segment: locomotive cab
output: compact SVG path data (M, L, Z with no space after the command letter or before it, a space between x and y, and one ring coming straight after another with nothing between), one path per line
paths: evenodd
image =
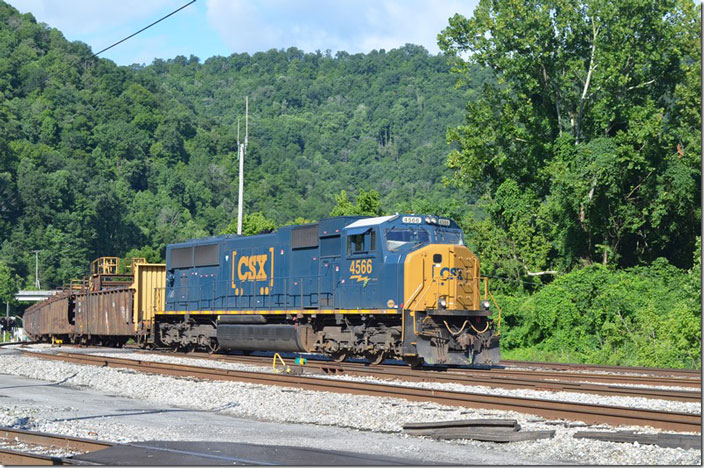
M492 316L489 302L481 299L479 260L465 245L461 229L452 220L428 216L402 216L396 223L392 223L384 229L384 248L390 258L396 254L403 271L399 277L403 278L402 292L399 302L402 306L403 320L402 354L404 359L413 365L420 363L466 365L476 364L487 365L498 363L500 358L498 337L494 334Z

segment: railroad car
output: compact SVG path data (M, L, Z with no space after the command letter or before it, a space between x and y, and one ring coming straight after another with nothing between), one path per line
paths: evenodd
M413 366L424 364L490 365L499 361L499 339L493 321L484 278L484 298L478 259L465 245L461 229L450 219L409 214L378 217L335 217L312 224L283 227L274 232L250 236L227 235L198 239L167 246L165 266L136 265L134 269L157 268L148 275L135 274L130 287L112 290L131 298L133 308L126 325L132 332L134 340L143 345L187 349L260 350L320 353L340 361L352 356L378 363L387 358L403 359ZM105 305L97 304L96 320L103 320ZM83 332L77 329L70 340L80 340ZM97 295L99 290L80 294Z
M147 264L144 259L134 259L129 272L125 274L119 274L119 259L115 257L102 257L91 263L91 273L86 279L74 281L59 293L40 303L34 304L25 311L23 318L25 332L32 340L55 341L70 343L121 346L131 339L137 339L139 330L147 324L151 323L151 316L155 310L154 298L158 291L158 287L164 285L165 271L165 264Z

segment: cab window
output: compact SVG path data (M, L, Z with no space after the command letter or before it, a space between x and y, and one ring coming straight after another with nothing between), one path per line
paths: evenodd
M423 244L427 244L429 241L429 235L428 231L419 228L399 227L395 227L385 231L385 243L386 249L393 252L405 247L411 247Z
M350 235L347 238L347 251L348 255L364 254L376 251L376 233L374 230L370 230L365 233Z
M440 244L445 244L464 245L462 237L462 232L458 230L436 230L436 242Z

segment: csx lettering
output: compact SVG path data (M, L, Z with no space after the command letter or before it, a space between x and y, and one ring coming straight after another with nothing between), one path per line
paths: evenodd
M239 281L258 281L267 280L267 275L265 267L269 255L263 254L261 255L244 256L239 259L237 270Z
M464 280L462 273L462 269L456 268L448 268L446 267L440 270L440 276L442 280L453 279Z

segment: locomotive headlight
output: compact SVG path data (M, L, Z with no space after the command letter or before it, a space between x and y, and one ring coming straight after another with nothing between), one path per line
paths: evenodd
M445 298L440 298L439 300L439 304L441 308L445 308L447 307L447 303Z
M482 308L487 309L489 309L490 305L490 302L485 300L486 301L482 301L481 306L482 304Z

